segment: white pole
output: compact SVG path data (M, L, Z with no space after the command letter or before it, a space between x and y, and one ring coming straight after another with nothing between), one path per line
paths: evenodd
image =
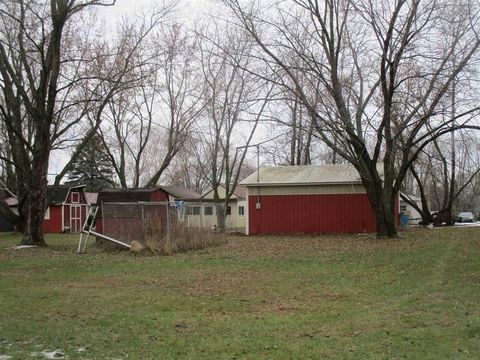
M167 244L170 245L170 223L169 208L168 201L165 206L166 206L166 210L167 226L166 233L167 231Z

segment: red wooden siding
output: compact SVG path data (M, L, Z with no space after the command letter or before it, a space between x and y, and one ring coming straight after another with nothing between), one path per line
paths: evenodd
M71 232L80 232L80 231L84 224L86 220L87 212L87 208L86 204L65 204L64 207L64 226L65 228L69 228ZM70 218L70 216L72 211L71 206L79 206L80 208L80 218L79 220L75 220L76 224L73 224Z
M257 196L249 196L249 234L300 233L349 233L376 232L376 220L371 204L366 194L317 194L315 195L276 195L260 196L261 209L256 209Z
M70 227L70 212L71 214L70 204L65 204L64 207L64 226L69 227ZM85 221L86 217L87 210L87 206L84 204L79 204L81 209L81 215L82 225L83 227L83 222Z
M78 193L79 195L79 204L87 204L87 200L86 199L82 188L72 188L68 195L67 196L66 203L72 203L72 193Z
M43 221L43 232L46 233L60 233L63 231L62 226L62 205L51 205L49 206L50 210L50 219L46 220Z
M65 205L50 205L50 219L43 222L43 233L62 233L66 228L73 232L79 232L83 226L88 212L87 208L88 208L86 199L82 188L74 188L68 193ZM80 219L76 221L74 229L70 220L71 209L70 208L70 204L72 200L72 192L75 192L79 194L78 201L80 202L72 204L80 206ZM63 212L63 219L62 216L62 210Z
M151 199L152 202L168 201L168 194L164 191L161 189L159 188L152 192Z

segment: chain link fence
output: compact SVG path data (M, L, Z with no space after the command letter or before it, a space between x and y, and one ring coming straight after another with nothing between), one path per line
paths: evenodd
M96 221L96 231L112 238L130 244L134 241L138 241L154 251L167 254L199 249L220 244L224 241L224 234L217 232L215 227L208 226L203 220L202 204L177 201L178 202L112 203L102 203Z

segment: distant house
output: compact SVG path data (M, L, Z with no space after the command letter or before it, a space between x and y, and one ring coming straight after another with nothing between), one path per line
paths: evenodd
M211 189L198 199L187 199L187 201L194 201L198 202L198 205L192 205L187 208L187 219L190 226L213 227L218 226L214 195L214 190ZM239 185L237 185L226 209L226 227L232 230L244 232L247 214L246 205L246 187ZM223 203L226 195L226 189L224 185L220 185L218 189L220 201Z
M247 189L248 216L246 226L246 233L250 235L254 234L309 233L351 233L376 232L376 219L371 203L357 171L352 165L313 165L311 166L290 166L268 167L261 168L241 182ZM379 171L383 170L379 165ZM398 204L396 214L398 214Z
M417 224L422 220L420 214L416 209L401 198L400 199L400 203L399 207L401 214L402 212L407 215L409 224ZM421 198L413 195L405 194L404 195L406 196L414 202L415 202L417 206L422 207Z
M85 185L69 186L71 185L60 185L55 187L51 186L47 186L47 200L48 206L44 215L43 228L43 233L57 233L68 232L77 233L81 231L86 219L88 213L89 205L84 191Z
M197 201L201 198L201 194L200 194L195 191L181 186L173 185L171 186L160 186L161 189L168 193L169 199L169 201Z

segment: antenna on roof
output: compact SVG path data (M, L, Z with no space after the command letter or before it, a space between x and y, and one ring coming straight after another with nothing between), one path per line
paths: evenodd
M259 161L260 145L258 144L256 145L257 149L257 182L258 184L260 180L259 167Z

